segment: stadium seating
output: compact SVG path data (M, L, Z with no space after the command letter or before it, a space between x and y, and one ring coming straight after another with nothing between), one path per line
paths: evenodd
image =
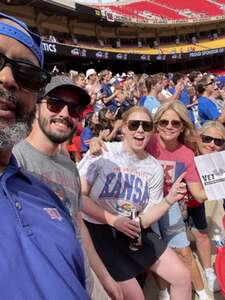
M191 0L187 1L173 0L156 0L157 3L165 5L168 7L170 7L179 10L189 9L189 10L194 12L195 13L201 13L211 16L223 15L225 13L217 5L207 1L208 0Z
M139 15L140 14L136 11L129 9L130 8L126 5L104 5L104 7L109 9L113 12L119 15L121 15L127 17L135 18L140 19L144 19L144 17Z
M127 17L134 18L142 20L145 19L147 20L152 17L159 18L163 20L174 20L176 21L201 17L207 17L222 16L224 15L224 11L219 4L213 3L206 0L191 0L187 1L173 0L155 0L154 2L143 0L145 1L136 1L132 2L120 3L116 2L116 4L105 4L95 4L94 6L99 8L99 7L107 9L116 14ZM217 2L225 5L225 0L218 0Z
M168 8L152 3L148 1L138 1L140 2L135 2L124 5L121 5L120 7L127 10L128 11L132 11L141 16L146 12L150 13L150 14L164 18L173 19L183 19L184 17L180 15L173 9ZM110 6L113 11L115 11L115 8L118 8L118 6L112 5Z
M195 45L191 44L180 44L179 46L175 44L164 45L157 49L153 49L145 47L141 48L135 47L124 47L120 48L120 53L131 53L153 55L164 54L183 53L187 53L191 51L193 52L196 51L202 51L206 50L219 48L223 48L225 44L225 38L221 38L213 41L203 41L196 44ZM119 51L115 49L110 47L106 47L105 46L104 51L108 51L117 52ZM102 50L100 49L99 49L95 47L96 50Z

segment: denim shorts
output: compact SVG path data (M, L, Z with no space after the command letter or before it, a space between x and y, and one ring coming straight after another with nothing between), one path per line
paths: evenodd
M199 206L191 208L188 208L188 216L186 220L185 221L188 227L188 228L200 231L206 231L207 229L207 223L205 211L205 207L204 203L203 203L199 205Z
M186 231L186 227L181 214L180 208L178 203L174 203L170 208L159 220L158 223L161 236L164 242L171 248L183 248L187 247L191 244L190 243L187 237Z

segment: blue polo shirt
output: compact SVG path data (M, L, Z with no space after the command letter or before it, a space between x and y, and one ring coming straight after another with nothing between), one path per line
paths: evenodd
M7 168L0 177L0 271L0 299L21 300L63 300L90 300L85 290L85 281L82 252L78 241L75 236L74 228L70 217L66 209L58 197L45 185L38 179L19 169L13 156Z
M217 107L215 103L208 98L204 96L200 96L198 99L198 110L200 119L200 123L203 124L207 121L210 120L217 120L221 114Z

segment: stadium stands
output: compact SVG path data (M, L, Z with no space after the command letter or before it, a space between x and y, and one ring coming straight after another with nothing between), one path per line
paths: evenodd
M168 6L169 7L179 10L183 10L188 9L193 12L197 13L201 13L205 14L209 16L213 16L222 15L224 14L224 11L220 9L218 5L212 3L206 0L191 0L187 1L173 0L156 0L157 3L163 4Z
M138 1L140 2L135 2L127 4L119 5L110 5L104 6L109 8L114 12L118 13L118 12L126 14L129 12L130 16L145 18L144 17L146 18L148 14L163 18L174 19L183 19L184 17L178 14L175 10L176 9L166 8L164 5L163 7L157 4L147 1Z
M105 4L95 4L94 6L100 8L108 10L117 15L143 20L153 19L161 18L162 21L171 20L175 21L189 19L195 19L200 17L205 18L209 17L224 16L224 9L222 8L222 4L225 4L225 0L220 0L214 3L212 1L202 0L191 0L187 1L173 0L156 0L152 1L136 1L128 3L116 2L116 4Z

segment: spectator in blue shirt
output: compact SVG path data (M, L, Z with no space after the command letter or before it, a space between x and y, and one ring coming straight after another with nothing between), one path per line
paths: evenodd
M225 110L221 111L220 109L212 99L216 86L215 82L210 76L206 75L197 84L197 92L199 96L198 99L198 111L200 119L200 123L203 124L207 121L212 120L217 120L224 124L225 120Z
M85 118L85 122L84 127L82 131L80 136L81 142L81 151L82 153L86 153L89 149L89 142L91 138L95 136L95 129L98 125L99 124L98 119L98 114L93 112L90 112L89 114L88 112Z
M0 138L0 211L1 215L0 222L0 236L1 240L0 255L0 261L1 277L0 281L1 299L20 300L27 299L38 300L42 299L55 300L79 300L86 300L90 299L85 290L85 285L83 257L79 242L76 237L69 213L57 196L39 180L19 169L12 155L12 146L26 134L34 115L34 109L37 96L50 80L49 74L42 69L43 61L43 55L40 37L31 32L25 24L14 18L0 13Z
M118 91L116 90L113 92L112 92L110 84L111 74L108 70L105 70L101 71L99 76L99 80L101 84L101 90L100 90L103 96L102 99L102 101L107 108L109 105L113 105L116 106L115 97L117 95Z
M143 105L145 107L154 115L157 111L161 104L159 100L158 101L158 96L159 94L162 90L163 85L162 84L162 76L157 74L147 78L145 83L148 91L148 95L146 97L145 101Z

